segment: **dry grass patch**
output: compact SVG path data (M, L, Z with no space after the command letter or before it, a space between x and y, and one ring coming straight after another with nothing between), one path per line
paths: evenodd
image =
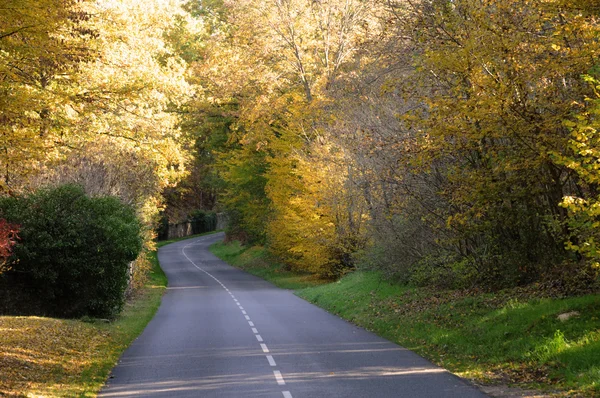
M108 332L83 322L35 317L5 317L0 317L0 394L11 396L27 395L44 395L50 390L68 389L72 393L78 394L72 387L67 389L66 384L72 384L72 380L80 378L83 370L90 367L98 354L100 346L106 343L109 338Z

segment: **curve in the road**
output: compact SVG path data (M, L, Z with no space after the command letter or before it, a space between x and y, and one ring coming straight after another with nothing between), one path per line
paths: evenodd
M351 324L299 298L289 291L277 288L267 282L230 266L213 256L207 249L211 244L223 238L221 233L163 246L159 251L159 261L170 282L158 312L140 336L124 353L100 397L128 397L137 396L160 397L337 397L434 397L479 398L486 396L473 386L405 349Z
M234 294L220 280L204 269L196 264L185 252L185 249L193 245L195 243L190 243L181 249L182 253L193 266L213 279L221 285L221 286L231 297L240 310L245 319L248 323L249 327L259 343L263 353L268 354L269 350L267 345L262 337L259 333L258 330L248 314L241 304L236 298ZM280 371L274 368L273 374L278 385L285 386L285 381ZM276 367L277 365L272 355L265 355L266 359L271 367ZM292 398L292 394L288 391L284 390L282 393L284 398Z

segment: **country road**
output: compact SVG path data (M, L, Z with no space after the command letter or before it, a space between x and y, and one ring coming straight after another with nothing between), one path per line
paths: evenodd
M170 282L159 311L142 334L121 357L100 397L127 397L134 396L157 397L375 397L486 397L483 393L458 378L409 351L347 322L295 296L292 292L274 287L269 283L230 266L213 256L206 248L224 237L221 233L170 244L159 249L159 260Z

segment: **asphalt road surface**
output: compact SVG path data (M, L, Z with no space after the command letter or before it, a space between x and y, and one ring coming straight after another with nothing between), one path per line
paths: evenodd
M311 397L456 397L465 398L486 397L483 393L460 379L409 351L345 321L295 296L292 292L275 287L271 284L230 266L213 256L206 248L224 237L221 233L170 244L159 249L159 260L170 281L158 312L139 338L123 353L100 397L276 397L290 398Z

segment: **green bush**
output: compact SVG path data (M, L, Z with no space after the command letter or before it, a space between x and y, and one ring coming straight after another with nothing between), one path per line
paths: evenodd
M43 189L27 196L0 199L0 217L20 225L20 239L15 247L10 275L17 285L33 293L32 301L39 303L39 307L48 315L71 317L86 315L98 317L112 317L121 310L128 281L128 264L137 257L142 247L141 227L133 209L113 197L89 198L80 186L66 185L55 188Z
M188 218L188 220L192 225L192 234L198 234L206 232L214 231L216 228L217 220L216 213L212 212L205 212L201 210L197 210L192 212Z

